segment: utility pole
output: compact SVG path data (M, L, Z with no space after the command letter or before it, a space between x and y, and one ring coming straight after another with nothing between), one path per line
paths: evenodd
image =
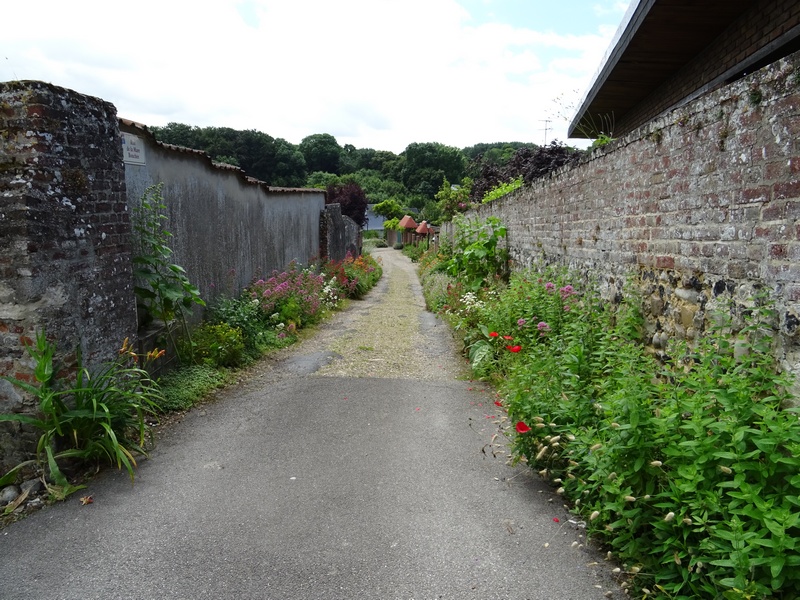
M539 121L541 121L545 123L544 130L543 128L544 134L544 146L548 145L547 144L547 133L549 129L548 125L551 122L550 119L543 119Z

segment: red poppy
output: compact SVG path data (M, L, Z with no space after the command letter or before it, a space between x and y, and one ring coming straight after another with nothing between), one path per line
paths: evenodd
M531 429L525 422L521 421L519 421L516 425L516 430L518 434L523 434L528 432L532 430Z
M493 331L489 333L489 335L490 337L495 338L499 336L500 335L496 332Z
M513 340L513 337L508 335L504 335L503 338L506 340Z
M513 345L515 346L508 345L510 346L506 346L507 350L508 350L513 353L517 353L521 351L521 349L522 349L520 345Z
M496 406L501 407L503 406L502 402L498 400L497 399L494 403Z

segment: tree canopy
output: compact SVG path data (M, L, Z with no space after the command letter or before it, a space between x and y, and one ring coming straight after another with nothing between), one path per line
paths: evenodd
M367 226L367 217L366 215L368 204L367 198L362 188L357 183L346 183L338 185L336 184L330 185L327 189L327 193L326 204L332 204L337 203L341 205L342 214L352 218L355 223L361 227Z
M332 134L322 133L307 136L297 145L255 130L237 130L225 127L199 127L173 122L165 126L149 128L157 139L166 143L206 151L214 160L241 167L247 174L272 186L289 187L313 187L328 190L328 201L342 204L343 212L363 226L366 222L366 204L378 204L395 214L413 213L433 224L450 218L456 212L466 210L487 191L522 176L526 183L576 159L578 153L573 149L555 142L543 148L525 142L500 142L480 144L461 149L434 142L409 144L399 155L389 151L355 147L351 144L340 145Z
M306 165L310 172L319 171L340 174L340 165L342 161L342 155L343 149L338 143L335 137L326 133L314 134L306 137L300 142L299 149L305 159Z

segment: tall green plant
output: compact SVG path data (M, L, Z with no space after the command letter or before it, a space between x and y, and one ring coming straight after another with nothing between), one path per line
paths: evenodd
M755 298L743 325L717 327L693 344L682 342L671 345L667 364L659 364L641 345L638 304L604 305L593 291L537 280L531 275L516 278L497 302L487 303L481 312L482 322L513 337L521 352L495 352L510 417L516 423L515 450L583 514L590 534L610 547L626 567L635 588L673 599L795 597L800 587L800 423L796 409L782 409L789 397L789 380L779 372L774 357L774 310L764 298Z
M55 485L49 485L54 495L63 497L81 488L69 484L58 463L70 458L85 461L105 461L127 470L133 481L136 464L135 453L144 455L148 432L145 416L155 414L162 396L157 385L139 364L140 358L134 353L126 338L117 358L92 371L82 365L80 354L73 379L56 377L54 362L57 347L47 340L44 332L38 332L35 344L26 348L35 363L33 384L7 376L1 377L38 398L39 415L0 414L0 421L13 421L31 426L40 431L35 459L21 463L4 476L0 482L13 481L20 469L37 464L49 473ZM161 355L159 351L153 351L144 358L147 363Z
M487 204L508 194L522 187L523 183L523 177L519 177L511 181L499 184L485 193L481 200L482 204Z
M501 243L506 239L507 229L497 217L489 217L484 221L466 219L457 215L453 221L455 232L452 257L448 261L447 272L452 276L462 279L470 290L475 291L496 277L506 278L508 274L508 249Z
M167 217L164 213L166 207L163 201L162 192L163 184L159 183L146 189L141 199L141 206L134 211L133 227L136 234L137 255L132 259L135 266L134 274L139 283L134 289L141 305L150 317L163 322L172 347L176 349L175 329L180 326L186 339L191 339L187 319L193 304L205 306L198 289L191 284L183 267L171 262L172 250L167 244L172 235L164 226ZM191 359L192 345L183 346L188 349L189 356L179 356L182 360Z

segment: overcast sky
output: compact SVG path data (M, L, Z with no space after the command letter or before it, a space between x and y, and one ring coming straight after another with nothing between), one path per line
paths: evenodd
M172 121L195 125L255 129L296 144L309 134L330 133L342 144L401 152L412 142L438 142L461 148L483 142L514 141L542 143L557 138L566 142L566 119L557 119L558 112L570 116L590 83L628 7L630 0L137 0L131 3L108 0L39 0L35 3L5 2L2 9L3 31L0 41L0 81L28 79L43 80L112 102L120 116L149 125L164 125Z

